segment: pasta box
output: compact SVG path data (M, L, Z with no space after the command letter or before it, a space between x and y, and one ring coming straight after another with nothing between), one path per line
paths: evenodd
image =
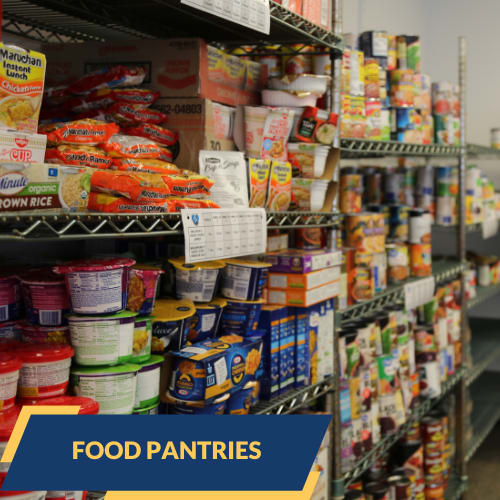
M282 394L294 387L295 379L295 323L293 308L284 307L283 316L280 321L280 393Z
M269 288L278 289L298 289L309 290L340 279L340 265L303 274L287 273L269 273L268 282Z
M292 306L307 307L338 296L340 288L340 279L311 290L295 289L275 289L269 288L267 292L267 302L271 304Z
M309 325L308 312L309 312L307 308L294 308L295 316L294 315L295 325L295 362L294 387L298 388L310 385L310 363L309 340L309 334L308 323Z
M209 339L196 343L181 350L172 352L173 362L173 372L168 393L172 397L179 400L212 402L219 396L227 392L232 393L242 388L248 381L253 380L259 368L262 354L262 339L257 337L245 338L235 335L227 335L216 339Z
M267 254L266 261L272 264L269 272L284 273L294 273L303 274L322 269L340 265L342 256L341 252L337 250L309 250L291 249L280 252Z

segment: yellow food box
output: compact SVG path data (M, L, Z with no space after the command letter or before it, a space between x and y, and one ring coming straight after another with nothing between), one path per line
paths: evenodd
M285 273L269 273L268 282L268 287L275 289L295 289L310 290L326 284L340 279L340 266L337 266L303 274Z
M255 208L264 208L266 204L268 184L269 179L271 162L269 160L250 158L249 161L249 177L250 207Z
M271 170L268 189L267 203L266 207L273 211L285 211L289 208L291 200L292 168L291 164L287 162L273 161L271 165Z
M269 288L267 291L267 304L292 306L307 307L337 296L338 296L340 288L340 280L336 280L311 290L299 289L277 289Z

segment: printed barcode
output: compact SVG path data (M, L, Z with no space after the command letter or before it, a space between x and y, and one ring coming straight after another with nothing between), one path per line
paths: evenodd
M198 293L203 291L203 283L194 282L182 281L178 280L178 286L179 290L181 290L185 293L195 292L199 292Z
M50 326L59 325L61 322L61 311L49 311L45 310L47 311L40 311L39 316L40 314L40 324L42 325L46 325Z
M0 321L6 321L8 318L8 305L5 305L0 307Z
M235 293L236 291L236 296L246 298L247 294L247 287L236 287Z

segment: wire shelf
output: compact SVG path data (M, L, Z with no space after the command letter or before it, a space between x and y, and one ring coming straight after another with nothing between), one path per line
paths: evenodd
M467 155L476 157L479 156L487 156L500 157L500 149L498 149L486 146L474 144L467 144Z
M448 485L444 495L445 500L460 500L462 496L466 491L468 486L467 478L460 478L457 474L452 474L448 482Z
M415 282L421 278L412 278L401 284L390 286L387 290L378 294L371 300L354 305L341 312L342 316L342 322L363 318L389 305L404 301L404 288L405 284ZM433 274L436 284L458 276L465 267L458 262L454 261L443 260L433 262Z
M335 390L335 377L330 377L320 382L310 386L291 391L281 396L270 401L260 401L252 410L252 414L271 415L279 415L288 414L306 406L320 397Z
M420 421L432 408L442 400L463 377L466 370L462 367L441 387L441 395L434 399L421 399L421 403L412 410L406 422L393 434L387 436L374 446L374 448L361 459L357 463L351 471L344 475L344 481L347 486L371 467L379 457L386 453L391 447L409 431L413 423Z
M374 141L363 139L353 139L343 138L341 141L341 147L342 157L346 158L373 157L382 157L390 155L403 156L445 157L458 157L461 151L461 147L455 146L410 144L393 141Z
M470 299L467 303L467 309L470 310L480 304L491 298L500 292L500 284L495 284L497 285L492 285L484 287L476 287L476 297Z
M484 319L474 318L470 320L470 326L472 333L471 346L473 366L468 372L466 379L466 384L470 386L500 355L500 323L495 319Z

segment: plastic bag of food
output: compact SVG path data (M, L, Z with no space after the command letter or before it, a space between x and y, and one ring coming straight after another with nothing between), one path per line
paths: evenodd
M179 152L178 143L172 147L162 147L161 149L161 153L158 159L159 159L163 161L171 163L174 162Z
M114 103L107 111L112 118L125 126L130 126L141 123L156 124L160 124L166 122L169 117L165 114L156 110L148 108L137 108L127 103Z
M144 80L146 73L145 69L139 66L129 67L119 65L107 66L86 75L80 78L68 87L69 92L73 94L85 94L97 89L134 86L140 85Z
M189 196L206 194L210 194L210 190L214 183L214 181L202 175L199 175L183 169L182 175L168 175L162 176L165 182L170 189L173 195L182 196Z
M89 119L84 119L75 121L62 123L57 123L47 127L43 127L39 129L39 133L46 133L49 144L84 144L89 146L93 146L101 143L105 143L113 135L118 133L119 129L118 125L114 123L110 123Z
M73 113L79 114L98 109L104 109L110 106L115 102L113 98L112 90L105 88L96 90L89 94L90 95L74 97L68 100L64 104L64 108Z
M130 88L124 89L118 88L120 89L113 89L112 93L112 97L115 102L123 103L127 103L133 105L137 107L147 107L154 103L160 96L159 92L147 89L137 88Z
M132 171L145 173L164 174L182 174L181 170L172 163L163 161L158 159L148 159L126 158L117 158L112 160L111 168L114 170L125 171Z
M327 145L332 145L336 132L338 119L338 115L313 107L306 107L298 121L295 136L299 141L312 143L316 142Z
M45 161L48 163L54 163L79 166L89 166L95 168L107 169L112 165L112 159L105 152L98 148L92 146L78 145L61 145L54 148L47 148L45 156Z
M158 125L148 124L142 124L135 127L132 127L122 130L126 133L130 135L139 136L151 139L159 144L167 146L172 146L177 143L178 139L178 133L170 130L164 127Z
M153 141L139 136L131 136L120 134L116 134L101 144L102 148L109 153L109 156L125 158L159 158L162 152L162 148Z

